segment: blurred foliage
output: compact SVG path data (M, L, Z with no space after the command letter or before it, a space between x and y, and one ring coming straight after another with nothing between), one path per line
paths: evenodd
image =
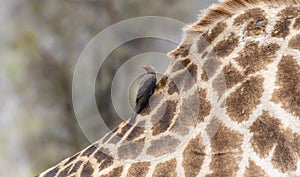
M199 8L205 8L211 1L201 1L192 0L188 1L172 0L159 1L135 0L120 1L114 0L68 0L64 1L54 0L49 1L37 0L26 0L22 1L12 0L4 0L6 10L1 12L8 18L0 21L7 30L1 42L0 56L1 73L1 96L4 100L0 109L0 134L6 136L0 136L2 143L0 149L0 176L31 176L48 168L68 156L86 147L89 143L80 130L73 112L71 87L73 74L76 62L81 52L90 40L98 33L107 27L118 22L129 18L148 15L174 18L186 23L195 22ZM99 72L96 88L97 104L102 106L101 113L107 118L106 123L112 128L121 121L117 117L110 100L106 95L110 95L111 81L118 68L129 58L140 53L152 51L166 52L172 48L159 49L160 45L153 45L158 42L153 39L136 40L118 48L110 56ZM15 151L12 147L19 146ZM96 131L102 131L100 126Z

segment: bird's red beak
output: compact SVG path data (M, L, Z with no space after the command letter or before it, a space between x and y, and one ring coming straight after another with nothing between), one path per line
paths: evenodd
M148 67L146 66L142 66L143 69L146 69Z

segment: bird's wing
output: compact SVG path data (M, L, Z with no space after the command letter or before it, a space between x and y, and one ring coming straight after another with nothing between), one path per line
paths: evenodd
M139 88L137 94L136 101L137 103L139 99L144 95L151 95L154 89L155 89L156 83L156 76L153 74L145 74L140 83Z

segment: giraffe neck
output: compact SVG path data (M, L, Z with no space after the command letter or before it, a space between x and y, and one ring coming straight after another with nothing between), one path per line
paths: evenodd
M148 107L142 111L134 125L121 123L118 127L94 144L41 174L40 176L70 176L77 174L88 176L112 176L121 177L140 176L185 176L189 177L194 176L293 176L300 175L300 41L300 2L296 0L283 1L279 0L257 1L231 0L212 7L204 13L200 20L186 29L183 41L179 47L169 54L175 58L169 66L165 75L159 83Z

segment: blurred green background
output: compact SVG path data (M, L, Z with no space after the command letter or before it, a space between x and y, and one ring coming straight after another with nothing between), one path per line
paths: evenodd
M138 0L97 0L11 0L0 0L0 21L1 25L0 32L0 95L2 99L0 106L0 177L28 177L33 176L54 165L60 161L82 149L90 144L79 128L72 107L72 79L75 66L79 56L83 49L95 35L111 25L126 19L141 16L159 16L172 18L188 24L196 21L200 10L204 9L216 1L208 0L166 0L160 1ZM154 39L142 40L133 41L119 48L109 56L110 60L102 66L97 80L96 93L97 105L102 107L101 112L109 127L113 128L119 123L121 119L112 119L117 116L107 97L110 93L111 81L115 73L125 60L150 48L154 51L160 46ZM161 52L171 50L174 46L166 46ZM102 131L100 126L96 131Z

